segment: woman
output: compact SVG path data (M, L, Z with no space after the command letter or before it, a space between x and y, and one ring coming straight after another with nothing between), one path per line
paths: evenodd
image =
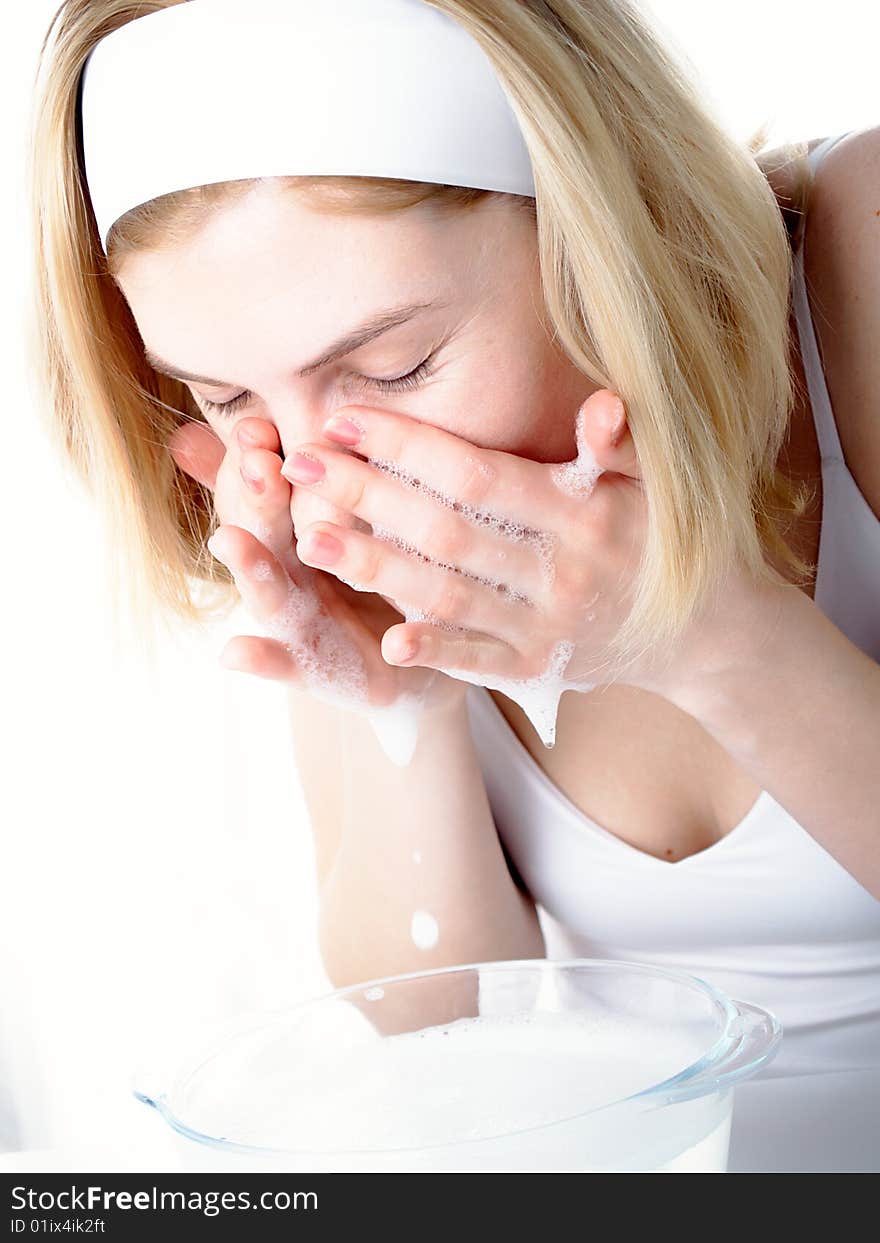
M45 368L61 441L110 513L147 592L184 616L199 616L191 580L233 583L269 636L236 636L224 654L230 667L290 683L294 743L315 833L322 957L335 985L442 964L575 953L679 965L777 1013L787 1032L775 1073L799 1086L778 1117L808 1132L802 1104L822 1112L816 1147L798 1150L793 1168L821 1168L848 1129L847 1169L876 1158L877 1130L853 1132L851 1101L880 1100L880 858L875 765L880 730L880 435L872 414L880 384L874 345L880 309L875 265L879 131L842 137L817 171L793 263L781 208L754 159L721 134L633 12L610 1L434 3L480 42L525 117L539 197L394 179L288 176L188 186L135 206L113 222L103 254L77 149L76 94L81 67L98 40L133 17L129 4L67 2L61 7L35 128L34 188ZM553 749L544 747L519 703L493 687L542 679L561 650L570 684L596 687L561 699ZM415 753L396 764L359 709L402 702L412 693L422 707ZM734 1168L772 1168L759 1140L772 1133L766 1109L732 1157ZM801 163L770 173L797 225ZM815 302L835 424L810 321L803 267ZM809 1093L833 1078L834 1108ZM408 665L400 640L428 638Z

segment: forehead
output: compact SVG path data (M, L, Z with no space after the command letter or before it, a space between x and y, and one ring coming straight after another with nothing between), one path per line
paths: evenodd
M438 283L451 291L465 279L481 279L487 267L487 248L497 252L502 242L497 225L490 226L486 212L437 213L420 206L404 211L366 215L324 213L308 208L296 192L261 183L246 197L216 211L195 235L182 244L127 257L120 273L120 283L134 310L148 316L153 308L167 309L170 302L220 300L237 314L271 309L273 304L307 299L316 312L327 301L368 306L392 292L413 296L438 291Z

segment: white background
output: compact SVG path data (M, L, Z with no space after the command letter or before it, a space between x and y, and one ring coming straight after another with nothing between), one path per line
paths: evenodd
M153 671L128 642L115 651L109 626L101 532L88 503L52 455L34 416L21 322L28 277L22 160L35 57L56 0L29 0L4 11L4 73L0 79L4 178L2 307L4 480L3 485L3 814L0 907L0 1150L139 1140L147 1113L128 1094L132 1068L186 1048L188 1032L251 1008L276 1008L327 988L318 957L312 844L289 737L283 688L222 669L215 658L234 627L167 642ZM741 0L730 6L690 0L656 0L651 8L672 44L689 57L711 104L734 135L744 139L763 122L769 122L771 142L818 137L877 124L876 57L880 27L875 6L855 0L826 4Z

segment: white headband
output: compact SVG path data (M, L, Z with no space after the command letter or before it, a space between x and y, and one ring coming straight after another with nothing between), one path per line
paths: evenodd
M81 104L86 179L103 247L112 223L134 206L175 190L227 180L305 174L379 176L464 186L535 196L530 157L512 105L481 46L454 20L419 0L190 0L133 20L103 38L90 53L83 70Z

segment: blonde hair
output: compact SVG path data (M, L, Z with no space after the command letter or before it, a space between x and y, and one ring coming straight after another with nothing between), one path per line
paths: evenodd
M534 167L536 198L521 201L534 212L545 302L556 336L575 365L596 384L616 390L624 400L641 467L649 521L633 606L609 652L620 668L649 648L676 639L736 559L760 577L778 580L763 554L772 552L799 578L813 570L786 544L785 528L808 501L777 466L793 400L788 331L791 252L783 215L753 153L726 135L701 104L694 88L628 3L608 0L426 0L461 23L482 46L517 106ZM49 422L64 454L105 513L128 579L128 598L145 623L157 602L176 616L202 622L237 599L229 574L204 548L215 521L211 492L180 470L165 447L170 433L185 419L203 419L185 385L153 372L114 274L127 252L183 241L212 211L249 190L251 181L184 189L137 207L114 224L103 256L84 181L77 131L77 87L84 60L99 39L125 22L180 0L68 0L57 10L42 49L31 158L36 282L35 326ZM327 212L400 212L420 202L462 212L489 192L373 178L281 178Z

